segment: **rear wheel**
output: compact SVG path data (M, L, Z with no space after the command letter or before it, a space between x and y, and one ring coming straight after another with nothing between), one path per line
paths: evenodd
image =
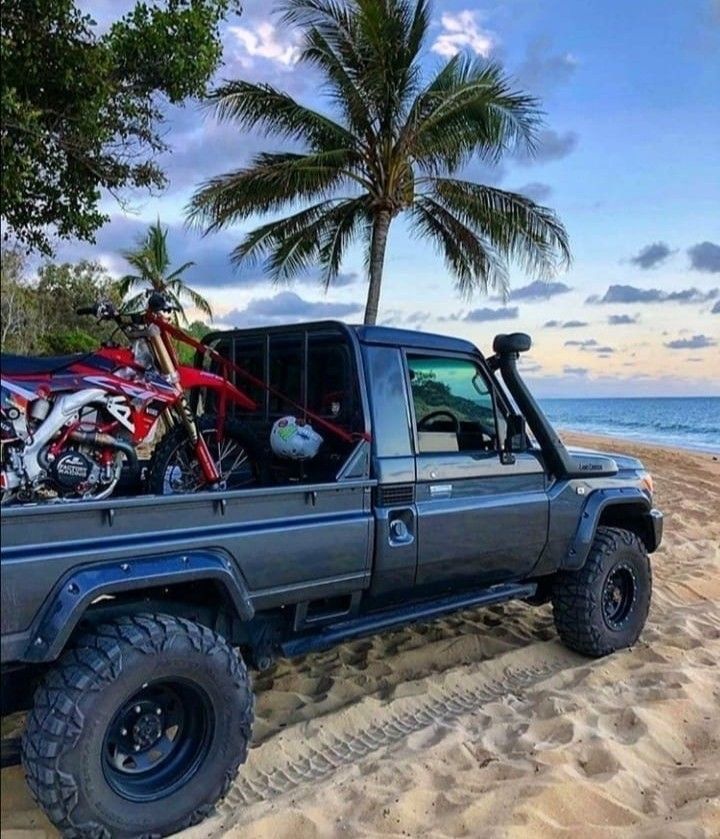
M222 439L218 437L216 417L205 416L198 423L199 430L206 444L220 476L220 488L230 490L239 489L257 484L260 478L260 455L257 440L236 420L226 420L223 429ZM192 493L209 489L185 426L180 424L169 431L157 446L150 464L147 481L148 492L161 495Z
M165 615L142 615L102 625L80 638L74 648L65 653L37 691L23 741L23 762L31 792L65 837L111 837L163 836L201 821L228 788L247 752L253 717L253 698L245 665L221 636L198 624Z

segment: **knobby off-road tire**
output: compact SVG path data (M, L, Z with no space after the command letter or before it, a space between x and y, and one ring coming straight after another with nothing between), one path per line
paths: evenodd
M644 626L649 610L652 588L651 568L645 545L636 534L624 529L600 526L597 531L591 550L583 567L576 571L564 571L557 574L552 597L555 625L562 641L571 649L589 656L600 657L619 649L631 646L636 642Z
M183 619L159 614L147 614L103 624L84 635L61 658L37 690L22 744L22 759L31 793L64 837L119 838L164 836L202 821L228 789L246 755L253 721L253 696L245 665L224 639L207 628Z
M223 442L219 444L217 436L217 422L214 416L206 415L198 421L199 432L204 438L223 481L223 488L230 490L254 486L262 482L264 477L262 448L257 439L241 422L233 419L226 419L223 431ZM146 486L148 492L161 495L190 493L210 489L204 480L185 426L178 423L159 442L152 457L148 471Z

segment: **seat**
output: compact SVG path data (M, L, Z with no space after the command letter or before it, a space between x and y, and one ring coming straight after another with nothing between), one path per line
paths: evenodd
M31 357L3 353L0 357L0 368L5 375L27 375L53 373L66 368L75 363L87 359L88 355L82 353L61 356Z

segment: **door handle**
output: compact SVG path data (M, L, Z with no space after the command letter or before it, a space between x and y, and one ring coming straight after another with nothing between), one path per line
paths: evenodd
M411 544L414 540L415 536L415 517L414 512L410 509L404 509L391 512L388 523L388 540L391 546L398 546Z

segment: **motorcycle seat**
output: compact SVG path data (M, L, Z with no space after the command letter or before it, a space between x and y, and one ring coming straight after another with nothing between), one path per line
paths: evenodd
M25 375L53 373L66 368L71 365L87 358L87 353L79 353L70 355L58 356L32 357L8 354L0 355L0 368L3 374L10 375Z

